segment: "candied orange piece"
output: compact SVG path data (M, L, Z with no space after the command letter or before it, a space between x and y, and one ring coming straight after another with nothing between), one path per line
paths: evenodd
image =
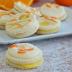
M13 44L8 47L10 48L16 48L16 44Z

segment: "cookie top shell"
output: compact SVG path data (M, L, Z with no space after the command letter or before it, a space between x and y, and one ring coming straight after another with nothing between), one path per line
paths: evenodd
M43 4L40 8L40 12L45 15L47 16L60 18L64 16L65 14L66 16L66 12L64 7L54 3L47 3Z
M13 44L8 47L8 49L7 53L14 57L19 58L25 58L25 59L34 57L40 55L42 55L42 51L37 47L31 44L27 43L21 43L17 44Z

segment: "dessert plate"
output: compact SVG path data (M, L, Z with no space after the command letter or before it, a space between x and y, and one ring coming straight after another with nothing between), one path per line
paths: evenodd
M22 42L26 42L33 41L37 40L46 39L57 37L60 37L68 35L72 35L72 8L66 8L67 14L68 14L67 19L63 21L61 25L61 29L60 32L46 35L33 35L33 36L20 39L15 39L8 36L5 31L1 30L0 31L0 44L8 44Z

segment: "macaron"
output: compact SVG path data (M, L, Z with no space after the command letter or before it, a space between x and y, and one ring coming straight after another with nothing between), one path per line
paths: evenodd
M16 2L14 5L13 9L11 9L11 13L12 12L16 14L19 13L24 13L26 11L31 12L37 15L40 15L40 13L37 6L36 8L28 6L27 7L24 3L20 2Z
M40 25L38 30L37 33L38 34L48 34L58 32L60 31L61 21L53 17L50 17L42 15L42 16L39 17L39 25Z
M14 38L22 38L30 36L34 34L35 32L36 34L36 30L37 31L39 27L39 23L37 19L36 15L33 14L29 12L24 12L26 13L17 14L16 16L17 18L12 20L6 24L6 33L10 36Z
M39 9L42 14L47 16L50 17L55 17L60 20L65 20L67 16L67 14L64 7L54 3L47 3L43 4L40 8L41 9Z
M7 51L6 58L6 63L11 66L16 68L25 69L29 69L36 68L42 65L43 61L44 61L43 56L43 54L41 50L37 47L29 43L19 43L17 44L13 44L9 46Z
M23 11L30 10L31 7L25 5L24 3L20 2L16 2L15 4L14 2L14 7L10 10L13 12L17 14L18 13L25 12Z
M6 23L12 19L12 14L7 11L1 10L0 11L0 29L5 29L5 27Z
M15 4L14 2L14 7L10 10L15 13L19 13L25 10L26 6L27 5L25 5L21 2L16 2Z

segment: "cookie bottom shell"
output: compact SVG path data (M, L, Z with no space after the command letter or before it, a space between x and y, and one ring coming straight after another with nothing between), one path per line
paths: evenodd
M55 29L45 30L39 30L38 29L37 34L46 34L55 33L60 31L60 28L53 28Z
M26 69L30 69L39 67L41 64L42 66L43 60L41 60L31 64L20 64L14 63L9 60L7 60L6 63L11 66L15 68Z

